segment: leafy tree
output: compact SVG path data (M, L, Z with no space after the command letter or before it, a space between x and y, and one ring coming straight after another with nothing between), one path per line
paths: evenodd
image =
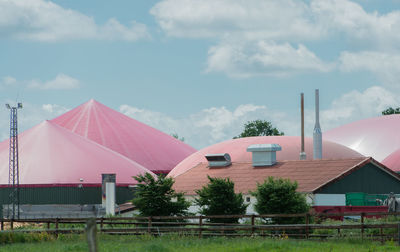
M284 179L280 178L274 179L274 177L268 177L262 184L258 183L256 191L251 194L256 197L257 201L255 205L255 210L260 214L288 214L303 213L308 212L309 206L304 195L296 191L297 187L298 187L297 182L292 182L288 179ZM300 217L294 218L273 218L272 221L279 224L298 223L304 223L304 218Z
M235 137L234 138L234 139L239 138L255 136L279 136L284 135L284 132L280 132L277 128L273 127L271 123L267 121L263 120L255 120L253 121L248 121L244 126L244 131L239 135Z
M208 175L209 183L201 189L196 191L199 197L194 200L200 208L199 213L203 215L224 215L245 214L248 205L244 203L243 197L241 193L236 194L234 191L234 183L228 178L212 178ZM216 222L237 223L239 219L231 218L225 219L211 219L210 222Z
M157 179L153 177L150 173L145 173L147 174L132 177L139 183L137 186L135 192L135 196L132 202L139 210L141 216L181 216L187 214L187 210L191 203L185 200L183 193L177 193L172 187L175 181L171 178L166 178L164 174L159 175Z
M171 136L174 137L174 138L179 140L183 142L185 141L185 138L183 137L178 137L180 136L176 133L172 133Z
M400 107L395 108L395 109L391 107L388 108L383 111L382 110L382 115L387 115L396 114L400 114Z

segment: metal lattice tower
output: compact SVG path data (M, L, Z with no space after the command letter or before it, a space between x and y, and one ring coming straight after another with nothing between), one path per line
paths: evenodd
M9 176L8 180L9 194L9 202L10 204L8 208L8 218L19 219L20 208L19 201L19 171L18 148L18 131L17 110L22 108L22 103L18 103L18 107L11 107L8 103L6 106L10 111L10 131L9 154Z

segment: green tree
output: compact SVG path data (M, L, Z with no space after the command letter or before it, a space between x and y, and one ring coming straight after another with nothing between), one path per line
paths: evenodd
M185 141L185 138L183 137L178 137L180 136L176 133L172 133L171 136L174 137L174 138L179 140L183 142Z
M234 191L234 183L228 178L212 178L208 175L209 182L207 185L202 187L202 189L196 191L199 197L195 199L196 204L200 207L199 213L203 215L224 215L245 214L248 205L244 203L243 197L241 193L236 194ZM226 219L211 219L210 222L216 222L237 223L238 219L232 218Z
M277 128L273 127L271 123L267 121L263 120L255 120L253 121L248 121L244 126L244 131L239 135L235 137L234 138L234 139L239 138L255 136L279 136L284 135L284 132L280 132Z
M395 109L391 107L388 108L383 111L382 110L382 115L387 115L396 114L400 114L400 107L395 108Z
M183 193L177 193L172 187L175 181L171 178L166 178L164 174L159 175L157 179L153 177L150 173L145 173L147 174L132 177L139 183L135 189L135 196L132 201L133 205L137 207L141 216L182 216L187 214L187 210L191 203L185 200Z
M274 177L268 177L262 184L258 183L256 191L251 194L256 197L257 201L254 208L260 214L286 214L305 213L309 211L309 206L304 195L296 191L297 187L298 187L297 182L292 182L288 179L284 179L280 178L274 179ZM304 218L300 217L294 218L272 218L273 223L283 224L294 223L304 223Z

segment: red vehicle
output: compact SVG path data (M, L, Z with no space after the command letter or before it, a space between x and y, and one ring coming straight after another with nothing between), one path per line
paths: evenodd
M380 212L388 212L388 207L386 206L313 206L312 208L314 212L319 213L328 213L326 214L333 213L359 213ZM342 220L345 218L342 216L332 216L330 217L326 217L329 218L338 220ZM373 217L378 218L382 217L379 215L366 215L367 218L371 218ZM350 216L353 218L357 218L357 216Z

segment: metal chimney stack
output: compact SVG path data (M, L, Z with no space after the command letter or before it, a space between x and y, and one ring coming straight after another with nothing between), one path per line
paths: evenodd
M322 133L319 121L319 91L317 88L315 91L315 112L316 118L315 125L313 133L313 158L316 159L322 159Z
M306 155L304 145L304 95L305 94L301 93L301 145L300 160L306 160Z

